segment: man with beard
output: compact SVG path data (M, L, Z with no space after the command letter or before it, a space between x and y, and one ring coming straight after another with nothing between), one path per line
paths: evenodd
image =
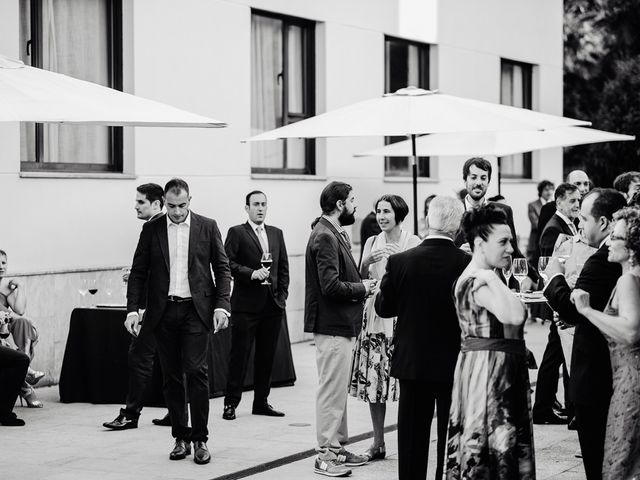
M467 160L463 167L463 177L467 194L463 201L466 212L489 203L486 197L487 190L491 180L492 168L491 163L486 159L479 157L475 157ZM513 213L511 207L503 203L497 202L491 202L506 212L508 225L511 231L512 238L511 242L513 250L513 258L521 258L525 256L520 251L517 244L517 236L513 220ZM534 268L529 268L529 279L525 279L522 283L522 290L531 290L538 278ZM470 249L461 228L457 234L454 243L457 246L470 253Z
M374 291L376 280L362 280L356 263L351 253L351 244L347 233L343 227L354 223L355 218L356 202L351 186L342 182L332 182L323 189L320 198L322 216L314 222L305 255L305 298L304 331L314 335L319 385L316 398L317 457L315 461L315 473L328 476L348 476L352 472L348 467L364 465L368 457L349 452L340 445L348 441L347 424L347 389L353 344L361 329L364 298Z
M591 188L591 183L587 174L581 170L573 170L567 175L566 182L575 185L578 189L581 198L584 198ZM538 224L538 228L539 232L543 232L547 223L553 216L556 210L556 202L554 201L545 204L541 209Z

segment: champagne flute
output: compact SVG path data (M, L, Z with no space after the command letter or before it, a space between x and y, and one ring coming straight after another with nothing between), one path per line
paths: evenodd
M113 291L113 282L111 278L108 278L105 283L105 288L104 290L106 295L110 302Z
M573 246L573 236L566 234L559 234L554 246L553 252L553 256L558 258L559 262L564 265L566 261L570 256L572 252Z
M519 290L522 295L522 287L521 282L527 277L528 271L528 264L526 258L517 258L513 260L513 275L518 282Z
M87 280L87 288L88 292L92 297L92 306L95 306L94 298L95 296L98 292L98 288L96 279L91 279Z
M262 267L268 269L266 270L270 270L272 263L272 256L270 252L263 252L261 259L261 263ZM271 282L267 279L269 278L265 278L265 280L260 284L265 285L271 285Z
M505 278L507 287L509 287L509 281L513 274L513 265L512 256L508 254L506 265L502 267L502 274Z
M82 298L81 302L81 306L85 307L85 298L88 293L88 280L86 279L81 279L78 287L78 291Z
M122 280L121 291L126 303L128 280L131 271L131 267L123 267L121 270L122 276Z
M546 269L551 259L551 257L545 256L541 256L538 261L538 271L543 280L545 285L548 281L548 274L546 273Z

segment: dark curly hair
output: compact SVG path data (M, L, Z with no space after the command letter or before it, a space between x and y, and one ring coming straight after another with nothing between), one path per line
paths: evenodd
M493 225L508 225L507 216L504 210L494 204L490 203L477 209L473 209L465 213L462 220L462 228L466 238L471 248L474 249L474 238L479 237L486 241L493 230Z
M626 222L626 247L630 252L630 256L632 260L636 265L640 264L640 209L636 207L626 207L616 212L613 217L614 221L623 220Z

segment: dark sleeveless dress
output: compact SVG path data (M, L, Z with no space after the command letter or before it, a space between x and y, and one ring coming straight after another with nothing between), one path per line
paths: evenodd
M476 304L472 290L475 277L466 278L454 298L462 334L462 346L455 371L449 427L447 461L447 480L467 479L508 480L520 479L535 480L535 467L528 371L526 361L526 351L523 338L523 326L504 325L490 312Z
M604 449L603 480L640 480L640 343L630 345L618 343L611 338L604 334L608 342L612 372L612 381L613 390L608 415ZM607 315L618 316L618 310L611 306L611 302L615 294L615 289L604 311ZM639 289L640 279L634 277Z

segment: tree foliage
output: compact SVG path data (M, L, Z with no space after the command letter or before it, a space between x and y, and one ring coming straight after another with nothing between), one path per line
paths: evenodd
M590 120L595 128L620 133L635 135L640 138L640 0L565 0L564 45L564 114L569 117ZM565 171L580 167L588 172L595 184L601 186L611 186L613 179L620 173L630 170L640 170L640 139L632 142L613 142L573 147L565 150Z

